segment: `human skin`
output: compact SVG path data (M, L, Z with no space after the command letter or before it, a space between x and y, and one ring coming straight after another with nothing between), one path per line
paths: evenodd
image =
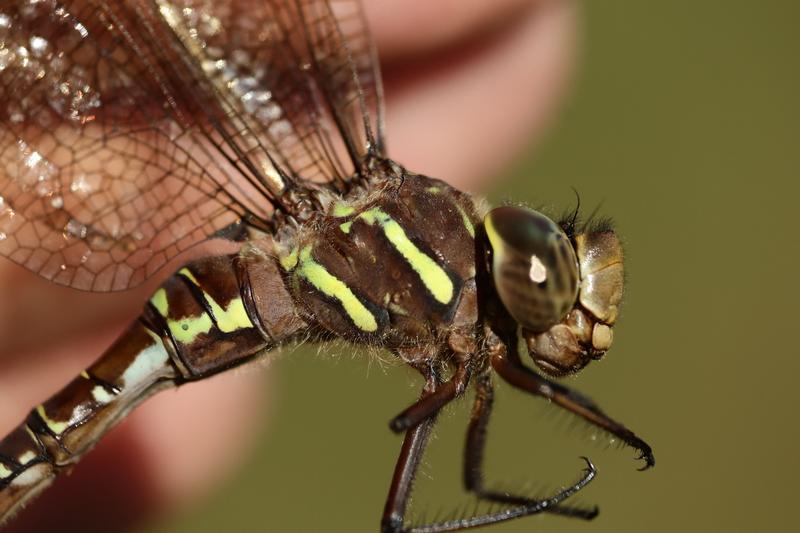
M387 94L387 137L390 156L413 171L440 178L460 188L475 191L488 188L499 171L546 128L567 85L575 42L576 7L571 1L530 0L364 0L371 29L381 55ZM58 524L63 530L106 531L110 520L116 532L129 529L156 513L192 502L218 484L244 458L256 432L270 430L252 423L267 418L260 411L270 406L265 372L257 369L226 374L158 395L145 403L88 455L69 477L58 482L11 523L7 531L46 531ZM5 433L20 422L30 408L57 390L100 354L140 309L143 301L168 271L139 289L117 294L90 294L59 287L40 279L5 260L0 260L0 433ZM107 520L86 521L89 512Z

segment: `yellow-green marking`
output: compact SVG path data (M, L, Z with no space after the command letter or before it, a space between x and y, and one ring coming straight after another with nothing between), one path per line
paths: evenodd
M211 317L207 314L203 313L198 316L192 316L175 319L169 318L169 307L165 289L162 288L157 290L150 301L162 316L166 319L167 325L171 333L175 340L184 344L188 344L194 341L200 334L209 332L213 325Z
M177 319L169 318L169 305L166 292L163 288L157 290L150 301L157 310L166 320L171 333L176 340L185 344L193 342L200 334L209 332L213 326L215 321L219 330L225 333L229 333L241 329L254 327L240 297L233 298L224 308L202 288L190 270L183 268L178 272L198 287L202 292L203 296L211 311L211 315L205 313L195 316L184 317Z
M69 422L60 422L49 418L45 410L43 405L36 406L36 411L47 426L55 435L59 435L69 427Z
M467 214L461 206L457 205L456 206L462 218L463 223L471 237L474 238L475 236L475 231L474 226L472 222Z
M354 213L356 208L343 202L337 202L332 206L331 212L334 217L343 217L348 216Z
M470 236L474 238L475 234L474 226L467 214L461 206L457 204L455 204L462 218L463 223L470 235ZM426 188L426 192L436 195L440 194L444 192L442 188L438 186L431 186Z
M226 334L240 329L250 328L254 327L244 307L241 297L236 297L229 302L227 307L223 309L210 295L203 290L198 281L187 268L183 268L178 273L184 276L201 289L203 295L211 310L213 317L216 321L218 329Z
M23 453L18 457L18 461L21 465L25 465L31 462L37 457L37 453L33 451L29 450Z
M218 328L225 333L229 333L240 329L253 328L254 326L247 313L241 297L234 298L229 302L228 307L224 309L213 299L206 294L207 300L215 319L216 319Z
M324 266L316 262L312 256L312 246L308 245L302 249L300 253L297 273L322 293L339 301L345 311L356 326L364 332L375 332L378 328L378 323L374 316L355 295L347 285L327 271Z
M298 252L297 248L293 248L290 252L286 254L282 254L279 259L280 264L283 269L287 271L291 271L297 265L298 257Z
M379 208L372 208L358 216L370 225L377 224L381 227L387 239L411 266L418 275L425 286L438 302L446 304L452 300L454 293L453 283L445 271L430 257L420 250L408 237L405 231L400 224Z
M494 257L494 264L496 265L502 262L504 253L504 247L502 239L494 227L491 216L486 216L484 219L484 227L488 239L492 249L492 253Z

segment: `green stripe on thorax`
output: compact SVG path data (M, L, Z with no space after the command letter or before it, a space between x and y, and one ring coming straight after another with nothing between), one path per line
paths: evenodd
M350 215L354 213L355 209L353 206L348 204L343 201L339 201L334 203L331 209L332 216L337 217L345 217Z
M299 276L305 279L318 290L327 296L338 300L356 327L366 332L375 332L378 328L378 323L375 317L346 284L332 274L322 265L314 260L312 256L312 245L307 245L300 251L297 272Z
M396 249L418 275L425 286L438 302L446 305L452 301L455 289L452 281L443 268L433 259L420 250L409 238L402 226L395 220L381 209L376 207L363 212L357 217L370 225L378 225L391 245Z
M462 221L465 227L472 238L474 238L475 234L474 226L471 220L465 210L459 205L455 203L455 206L461 215ZM444 192L444 188L437 186L431 186L424 189L429 193L435 195L440 194Z
M470 236L474 239L475 235L475 231L474 226L468 215L464 209L460 206L456 204L456 208L457 208L462 218L462 222L466 228Z
M287 271L291 271L297 265L298 259L298 250L296 247L291 249L288 253L281 253L279 256L279 262L282 268Z

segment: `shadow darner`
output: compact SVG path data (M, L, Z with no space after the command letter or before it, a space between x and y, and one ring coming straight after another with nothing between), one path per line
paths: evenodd
M0 442L0 517L5 520L74 463L134 407L157 391L202 379L252 360L290 342L338 339L386 349L423 375L421 398L389 422L392 430L405 435L382 518L383 531L450 531L485 525L544 511L591 519L597 510L570 507L564 501L591 481L596 472L589 459L578 480L542 500L490 490L484 483L482 460L496 374L516 388L552 401L637 449L646 469L655 463L650 447L627 428L604 414L593 401L524 365L517 349L521 339L541 372L552 377L575 373L608 350L623 290L622 250L609 225L581 223L576 215L557 222L531 209L504 205L485 213L471 197L438 180L408 171L387 157L383 140L382 91L376 55L357 1L204 1L15 1L0 6L0 254L55 283L92 291L117 291L139 285L187 249L211 237L237 244L238 252L186 263L151 296L141 315L104 355L55 395L33 409L23 423ZM411 525L404 519L412 483L438 412L471 385L477 390L465 450L465 485L481 499L505 505L502 511L431 524Z

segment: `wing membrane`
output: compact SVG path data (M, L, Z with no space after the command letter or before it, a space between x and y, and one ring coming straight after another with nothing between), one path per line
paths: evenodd
M0 7L0 254L57 283L90 290L118 290L139 284L169 259L243 217L269 228L275 209L292 214L307 191L321 184L344 191L368 152L379 150L381 95L374 55L357 4L340 30L327 2L184 1L44 2L14 2ZM359 47L351 49L344 42L349 35Z
M361 142L347 148L356 155L350 155L357 160L364 158L365 151L374 150L382 154L384 147L383 130L382 86L375 47L368 32L360 3L356 0L335 0L330 3L311 0L298 0L300 15L303 21L310 64L315 68L319 82L339 128L345 132L344 141L356 140Z

